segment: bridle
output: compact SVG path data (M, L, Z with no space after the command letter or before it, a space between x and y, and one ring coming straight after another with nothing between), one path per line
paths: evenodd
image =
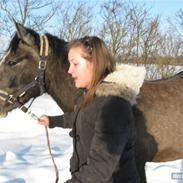
M24 86L16 92L12 94L8 94L8 93L2 90L0 90L0 99L4 101L4 102L8 102L10 104L15 104L20 103L19 98L20 98L29 90L34 87L38 86L40 90L40 95L41 95L46 91L45 86L45 74L47 62L47 58L49 49L49 44L48 39L46 35L42 35L44 36L40 36L40 58L37 71L37 74L33 81Z
M41 95L46 91L45 74L47 64L47 60L49 49L49 43L48 39L46 35L42 35L41 37L40 35L40 58L37 71L37 74L34 80L28 84L23 87L19 90L13 94L8 94L6 91L0 90L0 100L4 100L3 101L20 108L22 111L28 114L33 118L36 120L38 120L38 118L35 114L30 111L29 107L31 106L27 107L22 103L19 100L27 91L34 87L38 86L40 90L40 95ZM47 143L50 155L51 156L55 171L56 175L56 178L55 183L58 183L59 178L59 174L58 169L54 160L51 150L50 143L47 126L45 126L45 130L47 139Z

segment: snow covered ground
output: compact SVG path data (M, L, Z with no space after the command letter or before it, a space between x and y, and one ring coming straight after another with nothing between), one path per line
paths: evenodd
M45 128L18 109L17 109L9 113L7 117L0 119L0 183L51 183L55 181L55 174L54 169L48 150L46 140L45 132ZM72 140L68 134L70 129L55 128L53 129L49 129L49 133L50 137L52 153L53 153L56 163L59 169L59 176L60 178L59 183L63 183L70 178L69 167L69 160L71 156L72 152ZM146 172L148 179L148 183L183 183L183 160L177 160L177 161L162 163L154 163L148 162L146 165ZM51 115L55 115L62 114L62 111L48 94L44 94L36 99L33 103L31 109L33 112L39 116L43 114Z
M55 181L55 174L54 169L48 150L46 139L44 126L37 124L37 121L36 121L18 109L17 109L9 113L7 117L0 119L0 183L50 183ZM70 178L69 167L69 160L72 153L72 140L68 134L70 129L55 128L53 129L49 129L49 133L51 145L52 152L59 170L60 179L59 183L61 183ZM52 99L49 95L45 94L42 96L37 98L33 103L31 108L33 112L39 116L40 114L55 115L62 114L61 110Z

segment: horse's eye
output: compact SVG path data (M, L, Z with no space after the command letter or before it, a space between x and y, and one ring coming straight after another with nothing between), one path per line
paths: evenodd
M14 60L10 60L6 63L10 66L13 66L17 64L18 63Z

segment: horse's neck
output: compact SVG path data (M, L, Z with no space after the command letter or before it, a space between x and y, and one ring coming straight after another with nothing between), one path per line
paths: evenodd
M74 102L75 90L72 89L74 88L71 88L66 85L63 87L59 86L59 82L57 87L53 86L53 87L51 86L50 90L48 92L53 98L57 103L59 106L64 112L71 111L74 109Z
M53 66L52 64L52 70L49 71L48 76L47 82L49 83L47 86L47 93L51 95L64 112L68 111L72 111L74 107L74 99L77 93L77 91L75 87L74 86L72 79L67 72L68 68L63 68L63 65L57 65Z

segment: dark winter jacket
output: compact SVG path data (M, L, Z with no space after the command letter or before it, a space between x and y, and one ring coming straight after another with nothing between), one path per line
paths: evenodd
M136 133L131 104L134 104L136 92L127 85L121 84L121 78L114 77L117 71L107 76L97 90L96 95L90 104L87 107L79 109L77 106L73 113L66 113L62 116L50 117L50 128L57 127L72 128L72 133L74 149L73 155L70 161L70 165L72 177L70 180L66 181L66 183L139 183L139 177L137 172L134 152L134 148L136 136Z

